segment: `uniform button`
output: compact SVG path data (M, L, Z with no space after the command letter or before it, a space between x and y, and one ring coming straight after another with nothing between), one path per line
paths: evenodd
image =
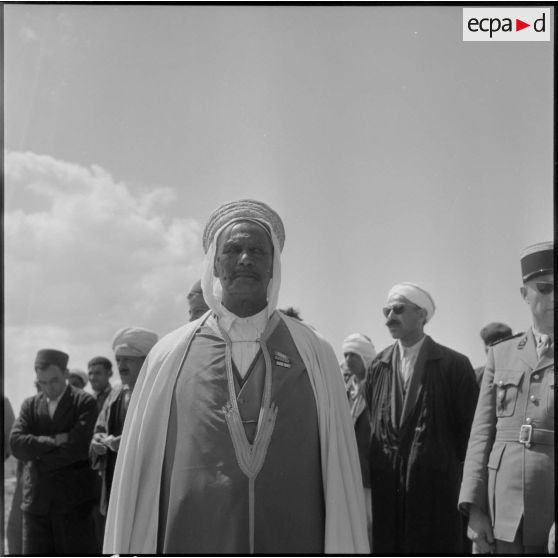
M531 401L533 402L537 401L537 398L533 395L531 395L530 398Z
M527 419L526 417L525 423L527 424L531 424L532 420L532 419L528 417Z
M499 382L499 386L503 386L504 383L503 380L500 380Z
M533 380L539 380L540 376L538 374L534 374L532 377Z

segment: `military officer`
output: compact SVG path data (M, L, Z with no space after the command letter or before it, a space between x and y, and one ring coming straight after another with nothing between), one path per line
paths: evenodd
M468 536L473 542L473 553L519 554L541 554L554 543L549 536L554 520L554 297L553 242L544 242L526 248L521 255L521 267L523 282L520 293L532 312L532 325L526 332L498 342L489 349L488 358L468 446L459 501L459 510L469 515Z

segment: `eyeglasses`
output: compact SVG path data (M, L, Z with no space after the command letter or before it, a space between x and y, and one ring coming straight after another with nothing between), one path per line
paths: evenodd
M382 309L383 315L387 318L390 314L392 312L397 315L398 315L402 314L405 310L406 309L406 305L402 304L394 304L393 306L389 306L385 307Z
M544 295L548 295L552 293L554 289L554 283L548 282L536 282L535 285L536 289L540 294Z

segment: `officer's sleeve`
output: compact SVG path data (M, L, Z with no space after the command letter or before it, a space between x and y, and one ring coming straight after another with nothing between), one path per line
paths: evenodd
M458 362L459 371L457 385L455 392L457 396L454 401L456 446L457 453L462 463L464 461L479 394L479 389L473 368L468 358L464 357Z
M463 479L459 497L459 509L463 512L467 511L468 504L474 504L488 515L488 508L487 467L488 459L494 442L496 429L496 404L493 385L495 367L493 350L491 347L488 354L488 358L481 385L480 393L472 425L464 466Z

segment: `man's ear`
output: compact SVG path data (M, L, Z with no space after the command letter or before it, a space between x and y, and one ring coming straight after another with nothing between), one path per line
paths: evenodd
M67 367L63 372L64 379L67 380L68 380L69 376L69 370Z
M524 285L520 287L520 294L525 301L527 293L527 289Z

